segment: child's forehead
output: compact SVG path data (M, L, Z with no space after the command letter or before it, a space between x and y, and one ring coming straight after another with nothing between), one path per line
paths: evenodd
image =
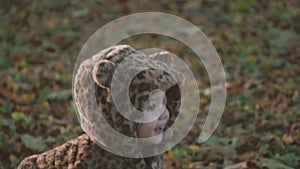
M163 91L159 89L156 89L152 91L151 92L149 95L149 99L151 104L153 104L158 105L163 104L164 99L165 101L166 95L165 91Z

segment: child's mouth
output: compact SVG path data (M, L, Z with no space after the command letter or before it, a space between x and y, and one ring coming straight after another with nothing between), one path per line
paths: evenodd
M155 131L154 129L156 135L163 133L164 127L165 126L160 126L156 128L155 127Z

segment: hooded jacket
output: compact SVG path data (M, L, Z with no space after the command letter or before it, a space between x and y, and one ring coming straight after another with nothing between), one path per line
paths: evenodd
M181 104L180 88L183 82L183 78L181 74L172 70L172 58L168 53L164 52L155 53L149 56L139 51L134 50L130 45L120 45L105 49L81 63L76 73L73 88L74 103L81 126L86 133L60 146L46 152L25 158L19 165L18 169L33 168L94 168L117 169L129 168L132 169L161 169L165 168L163 156L160 152L165 146L171 133L171 127L178 116ZM158 89L165 94L166 102L166 107L170 113L170 117L164 130L162 142L158 145L141 150L135 138L137 138L137 128L139 123L128 119L130 117L140 119L143 117L143 111L150 109L154 105L149 101L151 92Z

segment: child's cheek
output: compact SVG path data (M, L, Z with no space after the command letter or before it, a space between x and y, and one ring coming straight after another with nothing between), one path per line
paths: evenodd
M138 127L138 137L143 138L151 137L155 135L154 132L157 125L157 121L153 121L153 122L141 124Z

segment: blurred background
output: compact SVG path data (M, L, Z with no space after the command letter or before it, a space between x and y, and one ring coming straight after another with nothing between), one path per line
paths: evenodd
M76 59L83 45L94 32L107 23L128 14L151 11L168 13L184 18L199 27L207 36L218 51L226 73L227 87L227 101L222 120L214 134L205 144L198 144L197 140L210 105L210 85L206 70L201 62L188 47L173 39L156 35L140 35L124 40L122 44L131 44L135 49L154 47L168 50L183 58L192 69L194 74L197 78L200 91L200 111L194 127L182 142L165 154L168 168L209 168L214 169L223 168L232 169L246 167L250 168L285 169L300 168L300 98L299 93L300 75L300 10L299 1L294 0L276 1L243 1L233 0L229 1L205 0L187 1L181 0L141 1L80 1L76 0L58 1L35 1L31 0L17 1L0 1L0 74L1 78L0 85L0 168L15 168L24 157L51 149L83 133L78 122L73 106L71 89L73 72Z

